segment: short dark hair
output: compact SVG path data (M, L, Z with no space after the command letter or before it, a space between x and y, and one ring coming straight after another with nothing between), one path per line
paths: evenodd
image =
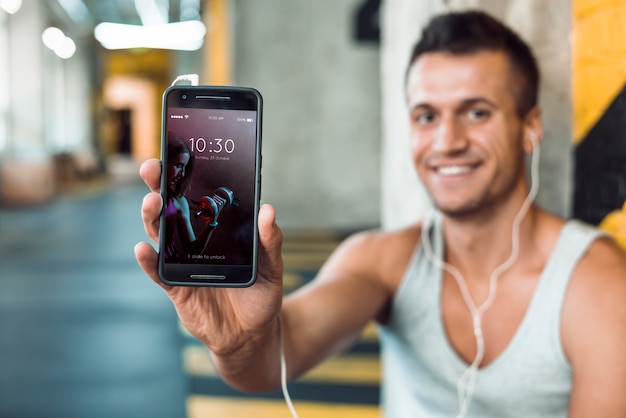
M518 34L498 20L481 11L473 10L459 12L452 12L434 16L423 30L420 39L413 48L407 70L407 74L412 65L424 53L445 52L457 55L471 54L482 51L496 51L505 53L513 71L521 82L513 86L516 97L516 109L519 116L523 117L537 104L540 76L537 62L529 46Z

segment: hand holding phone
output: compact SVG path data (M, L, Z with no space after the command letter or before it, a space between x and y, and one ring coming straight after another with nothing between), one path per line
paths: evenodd
M190 286L244 287L254 283L257 272L258 248L257 215L259 210L260 190L262 97L255 89L241 87L172 86L163 95L162 134L162 149L163 175L161 181L161 192L163 199L160 233L159 275L164 284Z
M258 276L254 286L246 288L227 288L179 286L170 286L163 283L158 274L158 255L150 244L143 242L135 246L135 255L140 266L153 281L164 289L175 306L181 321L188 330L214 352L230 352L235 348L240 347L254 335L266 332L274 325L281 308L283 293L282 283L283 265L281 253L282 233L276 224L274 207L266 204L260 207L258 219L259 237ZM141 176L151 191L143 200L141 213L145 229L149 237L157 243L159 240L159 222L162 205L162 199L160 190L161 176L161 162L155 159L145 161L140 171ZM272 332L268 337L275 341L276 335Z

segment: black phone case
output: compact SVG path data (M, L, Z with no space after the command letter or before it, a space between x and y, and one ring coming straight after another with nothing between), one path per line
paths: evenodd
M171 86L163 94L161 151L162 167L161 192L164 204L160 220L159 261L158 267L160 279L167 285L180 286L247 287L255 283L257 272L258 246L258 214L260 203L261 171L262 97L256 89L245 87L207 86ZM190 235L190 229L195 236L195 241L182 238Z

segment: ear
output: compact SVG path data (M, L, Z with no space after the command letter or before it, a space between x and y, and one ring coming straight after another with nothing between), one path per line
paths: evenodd
M523 147L525 152L529 154L533 151L535 146L541 142L543 138L543 126L541 118L541 111L539 106L534 106L527 114L524 119L524 129Z

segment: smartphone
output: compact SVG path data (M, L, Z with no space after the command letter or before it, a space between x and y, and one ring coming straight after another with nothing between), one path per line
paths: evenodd
M161 155L162 165L161 188L163 207L160 220L159 275L164 284L186 286L244 287L254 284L257 273L258 226L257 225L261 185L261 153L262 97L256 89L244 87L200 86L172 86L163 93Z

